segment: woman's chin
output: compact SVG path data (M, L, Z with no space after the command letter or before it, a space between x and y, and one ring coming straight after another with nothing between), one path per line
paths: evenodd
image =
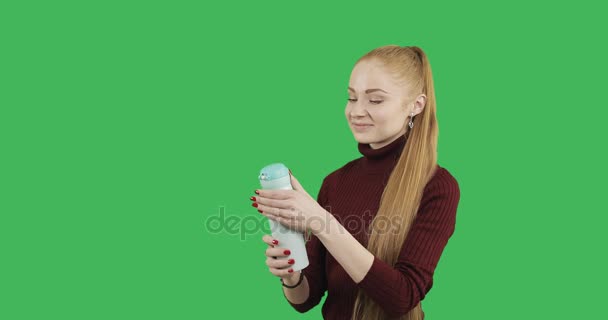
M366 132L355 132L357 131L353 132L353 133L355 140L359 142L360 143L370 143L372 140L373 142L373 137L370 133Z

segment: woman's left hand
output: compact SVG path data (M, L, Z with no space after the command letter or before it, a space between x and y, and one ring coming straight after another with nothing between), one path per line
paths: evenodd
M267 190L259 189L255 191L259 194L251 198L253 204L263 215L299 232L304 232L310 229L313 233L324 226L327 212L316 200L309 195L294 176L290 173L291 184L294 190Z

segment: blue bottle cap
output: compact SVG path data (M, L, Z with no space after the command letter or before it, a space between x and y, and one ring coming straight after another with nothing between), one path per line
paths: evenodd
M289 175L289 171L287 167L282 163L275 163L268 165L261 169L259 176L259 180L264 180L266 181L279 179Z

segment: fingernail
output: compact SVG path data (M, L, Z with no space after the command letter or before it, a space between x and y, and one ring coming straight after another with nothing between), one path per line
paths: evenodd
M293 259L289 259L288 262L288 264L294 264L295 262L295 260Z
M263 211L258 209L259 214L260 213L263 213Z
M255 201L256 201L256 197L252 197L254 196L250 197L250 200Z
M259 195L259 191L257 190L255 190L255 193Z
M254 202L253 204L252 202L252 206L257 208L258 206L258 204Z
M272 243L276 245L277 243L278 245L278 240L272 240Z
M290 268L288 271L290 273L294 272L292 271L294 270Z
M284 254L286 255L290 255L290 250L284 250Z

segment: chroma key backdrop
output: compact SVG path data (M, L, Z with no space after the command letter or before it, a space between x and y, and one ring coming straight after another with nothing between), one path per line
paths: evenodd
M391 44L422 47L432 65L439 129L438 162L457 179L461 193L455 229L433 274L433 286L422 302L426 319L605 319L606 252L606 121L605 77L607 73L604 8L597 1L539 2L436 1L260 2L150 1L58 1L0 2L0 319L321 319L325 295L318 306L301 315L287 303L279 279L268 271L262 236L270 232L267 219L250 205L261 167L278 162L285 164L315 200L324 177L361 155L345 117L350 73L357 59L374 48Z

